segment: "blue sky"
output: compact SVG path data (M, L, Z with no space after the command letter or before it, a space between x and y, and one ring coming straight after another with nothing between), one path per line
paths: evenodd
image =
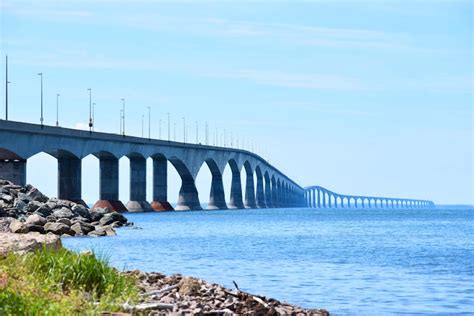
M153 122L152 135L158 137L158 119L166 120L166 112L170 112L177 125L177 138L182 138L182 116L189 122L188 139L195 140L195 120L200 123L202 138L204 122L208 122L211 132L224 130L252 142L267 159L303 186L318 184L341 193L391 196L431 199L438 203L474 203L473 182L473 89L472 2L467 1L210 1L49 1L2 0L1 5L1 55L9 54L10 98L10 119L39 123L39 71L44 73L46 124L54 124L56 93L60 93L61 125L82 128L88 121L88 87L92 88L98 130L119 132L120 98L127 99L127 128L129 134L141 135L141 117L151 106ZM28 180L51 195L55 194L56 172L54 159L38 154L29 163ZM97 199L97 161L89 156L84 161L84 195L87 201ZM203 202L207 202L209 174L205 171L198 181ZM127 200L126 164L121 159L121 199ZM170 200L174 201L179 181L170 170ZM4 79L4 60L1 60L1 74Z

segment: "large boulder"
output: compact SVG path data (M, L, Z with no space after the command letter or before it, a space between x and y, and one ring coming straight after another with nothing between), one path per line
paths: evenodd
M127 219L121 214L116 212L113 212L105 214L102 218L101 218L99 222L102 226L109 225L115 222L119 222L123 224L127 222Z
M25 223L27 224L34 225L44 226L47 222L45 218L37 214L32 214L27 218Z
M49 222L45 224L44 228L46 232L50 232L56 235L60 235L67 234L72 236L76 234L75 233L70 227L65 224L61 223L55 223Z
M55 210L53 213L54 216L59 219L60 218L65 218L70 219L74 217L74 214L69 208L63 207L62 208Z
M32 251L42 249L44 246L48 249L52 249L59 250L62 246L61 241L59 237L54 235L43 235L35 232L33 233L22 234L4 233L0 233L0 240L2 241L0 244L0 254L4 255L10 252L15 252L21 254Z
M39 225L31 224L25 224L27 232L37 232L43 234L45 234L45 230L43 226Z
M30 201L25 208L26 212L32 213L36 211L38 209L43 205L43 203L36 201Z
M80 216L84 218L90 218L90 213L88 209L82 205L78 204L75 204L71 209L73 213L77 216Z
M22 222L18 220L15 220L11 222L9 226L11 232L16 233L22 234L28 232L27 226Z
M44 217L47 217L52 214L52 211L49 205L47 204L42 204L40 207L35 210L35 214L36 213ZM34 203L39 203L41 202L34 201L29 204Z
M43 203L45 203L48 201L48 197L47 197L36 188L32 187L31 185L27 185L27 187L26 187L28 191L27 194L28 196L31 200Z
M92 231L94 231L95 227L87 223L81 222L77 222L71 226L71 228L76 234L77 235L86 235Z

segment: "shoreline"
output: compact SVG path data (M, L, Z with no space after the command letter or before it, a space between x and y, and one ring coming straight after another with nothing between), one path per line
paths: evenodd
M79 261L82 255L96 257L91 251L79 254L62 247L61 237L69 238L79 236L91 237L116 236L114 228L133 225L122 214L106 209L90 209L74 202L46 197L37 189L30 185L22 187L0 179L0 259L0 288L7 286L8 275L3 269L2 261L11 256L26 256L30 254L42 256L42 252L52 252L45 255L54 257L56 253L68 252L68 256L77 256ZM263 315L329 315L328 311L317 309L307 309L274 299L241 291L234 281L236 289L229 289L214 283L210 283L198 278L175 274L167 276L158 272L144 272L137 270L121 272L114 268L109 267L118 275L134 279L140 292L136 304L130 304L128 299L118 307L119 311L129 312L133 315L148 312L162 314L185 315L193 314L200 315L231 315L240 314ZM86 274L91 272L80 268L77 274ZM85 292L84 296L91 296Z

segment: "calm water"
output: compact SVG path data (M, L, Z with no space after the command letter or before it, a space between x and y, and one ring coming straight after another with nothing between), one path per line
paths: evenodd
M109 254L113 265L119 268L159 271L167 274L178 273L195 276L231 287L234 279L242 289L308 307L325 308L334 314L426 313L474 313L474 210L416 210L406 211L274 209L270 210L209 211L196 212L131 214L126 216L142 229L120 229L118 237L100 238L64 238L65 247L77 250L92 249Z

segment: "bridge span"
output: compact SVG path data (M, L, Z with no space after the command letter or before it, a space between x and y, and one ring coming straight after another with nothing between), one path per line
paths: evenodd
M436 205L431 201L426 200L410 199L384 197L362 196L338 194L320 186L305 187L305 196L306 206L312 208L362 208L390 209L425 208L431 208Z
M92 154L99 159L100 169L100 200L96 202L96 206L109 207L118 211L143 211L172 209L168 202L167 187L167 161L171 162L182 180L176 210L200 210L201 206L195 182L196 177L202 165L206 163L212 174L208 209L248 208L305 207L304 189L280 171L259 156L246 150L176 142L89 131L77 130L59 127L0 120L0 177L22 185L26 183L27 160L35 154L43 152L55 157L58 163L57 197L83 203L81 194L82 158ZM130 162L130 196L126 207L119 199L119 158L127 156ZM146 158L153 158L153 202L146 201ZM227 204L225 198L222 174L228 164L232 174L230 198ZM242 168L246 172L245 197L242 189L241 176Z

